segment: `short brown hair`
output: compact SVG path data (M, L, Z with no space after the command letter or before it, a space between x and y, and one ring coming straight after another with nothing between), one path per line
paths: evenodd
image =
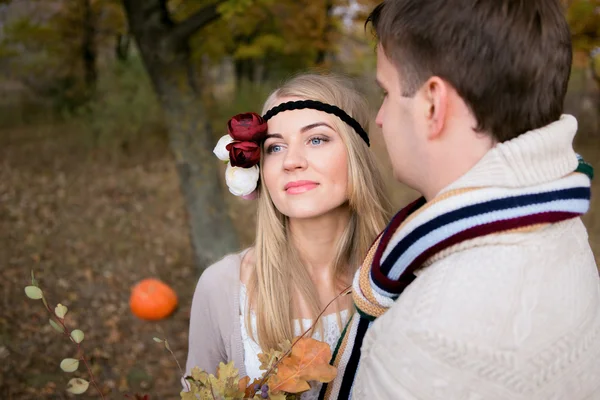
M405 95L411 97L430 76L438 76L452 85L470 108L478 123L477 130L489 132L500 142L509 140L527 131L541 127L557 120L561 116L571 68L572 56L571 35L559 0L385 0L375 8L369 16L365 26L371 23L386 55L396 66L405 88Z

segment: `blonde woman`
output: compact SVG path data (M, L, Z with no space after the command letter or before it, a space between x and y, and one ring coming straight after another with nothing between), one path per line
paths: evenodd
M306 74L294 78L272 93L264 105L263 117L251 113L234 116L228 123L229 133L220 141L214 153L220 158L229 161L226 176L230 191L238 196L257 197L258 203L255 245L239 253L227 256L207 269L200 278L193 299L190 324L187 372L196 366L213 373L220 362L234 361L242 376L247 375L253 380L262 374L258 355L263 349L278 348L278 344L292 339L312 325L317 316L336 295L351 284L353 276L371 244L388 220L390 207L366 132L369 122L368 105L344 78L331 75ZM328 343L333 350L352 311L350 298L346 297L337 300L329 306L311 333L314 338ZM317 398L320 384L302 395L302 399Z

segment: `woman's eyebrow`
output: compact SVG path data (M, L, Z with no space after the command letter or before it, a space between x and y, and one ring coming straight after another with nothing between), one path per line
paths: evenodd
M304 133L318 127L323 126L324 126L332 130L334 130L330 125L324 122L317 122L304 126L299 132ZM265 140L269 139L270 138L277 138L281 139L283 138L281 134L277 133L270 133L265 136Z
M324 122L318 122L316 123L310 124L306 126L301 129L301 133L304 133L308 131L317 127L324 126L332 130L334 129L328 124Z

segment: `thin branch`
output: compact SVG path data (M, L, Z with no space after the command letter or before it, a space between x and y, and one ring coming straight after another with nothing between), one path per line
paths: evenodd
M172 357L175 361L178 367L180 373L183 378L184 381L189 392L191 389L189 385L189 384L185 378L185 375L177 358L174 353L171 349L166 339L164 339L165 347L170 353Z
M175 43L180 43L186 40L200 29L219 18L218 6L225 1L222 0L214 4L204 7L183 21L177 24L172 28L170 36L171 41Z

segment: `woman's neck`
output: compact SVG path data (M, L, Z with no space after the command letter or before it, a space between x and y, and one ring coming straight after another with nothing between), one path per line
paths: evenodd
M305 265L311 277L317 281L324 278L330 280L338 243L349 223L351 214L348 206L341 206L324 215L315 218L307 219L289 219L289 225L290 237L301 259Z

